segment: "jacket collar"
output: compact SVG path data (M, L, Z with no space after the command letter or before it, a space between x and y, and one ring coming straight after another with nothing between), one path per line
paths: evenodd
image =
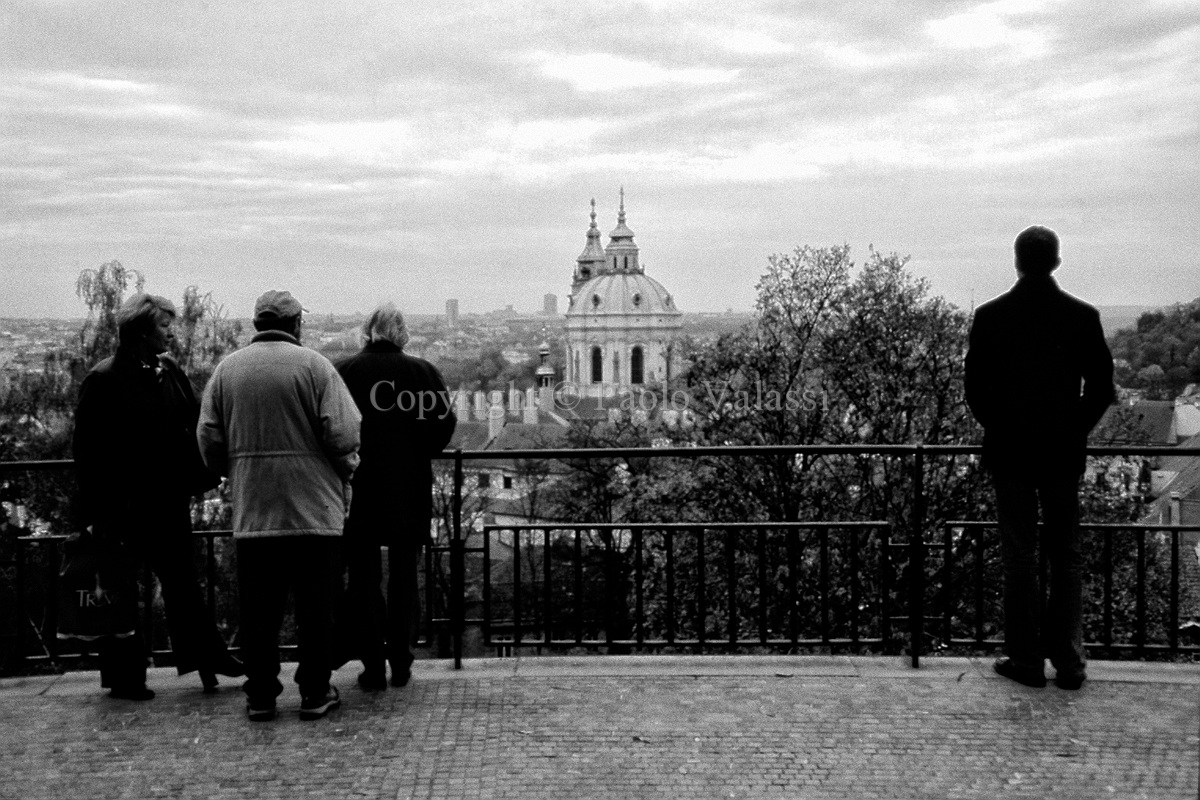
M366 343L363 348L363 352L370 353L398 353L403 352L402 348L387 340L376 340L371 342Z
M294 344L299 346L300 342L292 335L282 331L274 330L268 330L257 333L252 339L250 343L267 342L284 342Z
M137 372L141 371L154 372L160 367L160 361L156 357L153 363L144 362L139 354L135 353L132 348L121 348L119 345L113 358L114 368L124 371Z
M1050 293L1060 291L1056 280L1050 275L1021 275L1014 287L1014 291L1025 293L1027 292Z

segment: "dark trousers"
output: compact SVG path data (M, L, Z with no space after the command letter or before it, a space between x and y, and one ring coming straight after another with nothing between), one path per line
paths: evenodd
M125 637L108 636L98 642L97 651L102 688L108 688L119 692L139 689L145 686L149 656L145 641L140 631Z
M271 702L282 693L278 641L289 593L294 596L299 658L295 678L303 698L324 696L328 692L335 647L335 622L334 605L342 590L341 538L332 536L279 536L237 539L237 545L242 654L247 677L244 690L252 702Z
M145 546L143 550L150 567L158 579L162 594L171 646L178 674L184 674L197 670L212 670L221 665L227 654L226 642L217 628L200 586L195 563L194 539L189 532L186 536L172 537L159 537Z
M1005 646L1007 654L1017 666L1041 672L1048 656L1058 673L1072 675L1084 673L1086 661L1082 630L1082 558L1080 546L1078 493L1080 476L1071 474L1046 476L1015 474L992 474L996 495L1004 578ZM1050 568L1050 595L1048 603L1043 607L1044 595L1040 580L1038 517L1039 506L1044 524L1040 541Z
M195 670L215 670L227 656L227 646L215 623L201 590L195 564L195 540L192 535L186 505L179 508L159 509L148 515L144 524L123 532L121 538L138 561L147 565L157 578L161 589L171 646L178 673L182 675ZM144 686L149 655L148 632L141 630L143 616L138 614L138 635L104 643L98 650L103 687L130 688Z
M386 598L382 590L382 549L377 538L348 526L345 538L348 573L348 621L354 637L349 650L359 658L368 670L382 669L385 658L391 665L393 674L399 674L409 669L414 659L413 649L418 634L421 609L418 575L422 548L408 541L388 545L389 578Z

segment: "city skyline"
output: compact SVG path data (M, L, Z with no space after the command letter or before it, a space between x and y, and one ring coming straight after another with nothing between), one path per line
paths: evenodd
M349 9L306 1L281 10L222 1L184 7L77 0L13 0L0 20L0 195L6 212L0 220L0 317L75 317L86 313L73 291L78 272L115 259L147 276L146 290L175 299L194 283L239 318L267 288L288 288L314 313L354 313L391 299L411 314L438 314L456 297L465 315L498 309L537 310L548 293L565 301L594 200L603 241L615 225L620 187L647 273L666 286L683 312L748 311L770 254L849 242L860 265L871 247L906 254L933 292L964 308L998 294L1013 283L1011 241L1029 223L1049 224L1063 236L1062 287L1100 305L1168 305L1200 297L1200 270L1187 263L1200 246L1196 220L1200 187L1200 6L1160 0L1126 8L1072 0L875 4L801 8L770 2L720 4L706 0L617 0L602 7L517 3L361 3Z

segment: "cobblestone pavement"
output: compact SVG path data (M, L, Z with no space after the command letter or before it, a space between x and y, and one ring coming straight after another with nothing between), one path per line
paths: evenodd
M440 661L419 661L410 686L371 695L358 690L353 667L336 674L345 704L322 721L300 722L295 685L288 685L273 723L249 723L236 681L214 695L202 695L196 678L154 669L149 683L159 696L148 703L111 700L101 692L95 672L0 681L0 798L570 798L1009 798L1194 800L1200 793L1200 666L1092 662L1090 681L1078 692L1026 688L992 675L989 661L927 658L917 671L897 659L834 657L594 657L588 658L523 658L468 661L461 672Z

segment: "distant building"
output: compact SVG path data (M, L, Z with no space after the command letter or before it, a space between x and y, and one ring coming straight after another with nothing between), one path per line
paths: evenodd
M458 324L459 312L458 299L450 299L446 301L446 314L447 324L449 328L456 328Z
M664 286L646 274L639 262L639 249L633 240L634 232L627 226L622 187L617 226L611 233L608 247L601 248L594 199L585 249L577 259L566 315L566 381L575 385L584 397L613 397L622 389L664 384L675 377L676 365L675 344L682 330L682 315Z
M1200 433L1200 409L1185 402L1136 399L1131 402L1110 406L1090 437L1091 443L1115 445L1125 444L1173 446Z
M543 313L548 316L558 316L558 300L557 295L550 293L544 294L543 303Z

